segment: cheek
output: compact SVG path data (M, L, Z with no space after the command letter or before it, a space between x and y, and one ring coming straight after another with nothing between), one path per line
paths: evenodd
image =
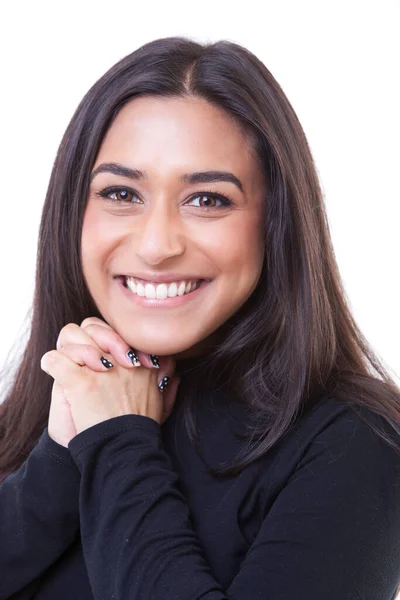
M110 220L105 217L104 213L94 209L89 205L84 217L82 228L81 245L81 254L83 269L94 268L101 265L112 250L116 244L117 234L110 225Z
M230 273L238 275L242 274L243 278L250 281L260 272L263 257L264 243L259 221L251 217L246 213L238 213L237 218L226 224L226 227L222 227L212 235L208 236L205 243L222 273Z
M84 273L86 277L90 275L90 271L93 267L93 263L96 255L95 248L101 246L99 242L99 231L94 221L89 214L86 213L82 227L81 244L81 259Z

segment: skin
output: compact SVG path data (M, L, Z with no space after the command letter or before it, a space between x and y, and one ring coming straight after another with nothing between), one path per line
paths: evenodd
M133 99L120 110L103 140L92 171L104 163L116 163L148 172L148 181L134 181L126 177L109 173L98 173L91 183L82 231L82 267L88 288L104 320L133 348L145 353L172 357L177 360L201 354L218 339L218 328L242 306L255 289L261 274L264 245L262 229L266 191L266 182L253 150L250 137L228 113L200 98L156 98L148 96ZM113 276L127 272L137 273L142 271L160 274L175 271L194 274L203 279L212 279L196 298L176 308L150 308L137 306L124 297ZM185 172L223 170L235 174L243 183L243 193L232 182L182 183L178 180ZM128 196L128 201L118 205L98 195L101 190L113 185L124 186L135 193ZM233 205L220 208L221 201L212 199L204 192L230 195Z
M51 438L66 448L72 438L89 427L115 416L126 414L136 414L148 416L162 425L173 409L179 384L179 376L174 374L175 364L171 357L161 357L159 369L154 368L148 355L136 350L141 365L133 365L126 354L130 346L104 321L95 317L88 317L79 325L72 322L65 325L61 330L57 339L56 350L49 351L41 358L41 368L54 379L52 391L48 425L48 432ZM166 375L170 377L167 388L161 394L156 386ZM99 357L105 357L111 361L113 366L110 372L101 361ZM116 372L117 376L104 378L107 371L111 374ZM127 378L127 370L132 371ZM102 375L94 377L94 372Z

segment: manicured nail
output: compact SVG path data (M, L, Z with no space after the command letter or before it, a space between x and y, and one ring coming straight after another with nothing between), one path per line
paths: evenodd
M164 376L160 382L159 382L158 386L160 391L163 392L164 390L167 386L170 378L168 376Z
M131 348L126 354L131 361L134 366L141 366L141 364L137 356L133 351Z
M150 359L154 367L158 368L160 367L157 355L150 355Z
M114 365L105 358L106 357L101 356L100 359L103 365L108 369L112 368L113 366Z

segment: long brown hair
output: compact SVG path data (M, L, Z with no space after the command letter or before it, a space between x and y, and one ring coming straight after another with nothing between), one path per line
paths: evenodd
M245 48L224 40L204 45L184 37L169 37L147 43L117 63L95 83L81 101L61 141L52 171L41 220L38 243L36 278L29 337L0 409L0 472L7 474L17 469L31 451L48 422L52 380L39 368L42 355L55 347L59 331L69 322L80 324L88 315L102 318L86 286L82 271L80 249L82 223L87 201L90 173L101 143L116 114L126 102L141 95L175 97L198 96L225 110L253 136L256 154L268 182L264 228L265 248L263 270L258 284L248 301L220 328L221 342L191 369L183 369L179 395L188 399L184 404L186 426L191 438L195 435L194 404L210 382L232 393L254 416L248 438L252 441L224 473L236 473L269 450L288 430L306 407L326 393L346 402L355 410L365 408L382 417L396 432L400 433L400 391L360 331L351 313L336 262L317 173L304 132L292 107L279 85L264 64ZM400 452L387 430L371 423L377 434ZM4 379L10 366L3 368Z

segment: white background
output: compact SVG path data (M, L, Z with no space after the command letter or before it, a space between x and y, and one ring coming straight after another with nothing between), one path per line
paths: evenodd
M21 331L32 301L38 227L50 172L61 137L77 105L90 86L116 61L148 41L172 35L185 35L202 42L226 39L245 45L263 61L283 88L299 117L310 143L322 182L336 255L351 307L358 325L400 385L400 351L399 220L400 214L399 151L400 127L399 110L400 4L391 0L362 1L342 0L334 2L283 0L235 3L220 0L196 2L74 1L63 3L37 1L2 2L0 12L1 95L0 187L1 201L0 234L1 269L0 320L1 335L0 368Z

